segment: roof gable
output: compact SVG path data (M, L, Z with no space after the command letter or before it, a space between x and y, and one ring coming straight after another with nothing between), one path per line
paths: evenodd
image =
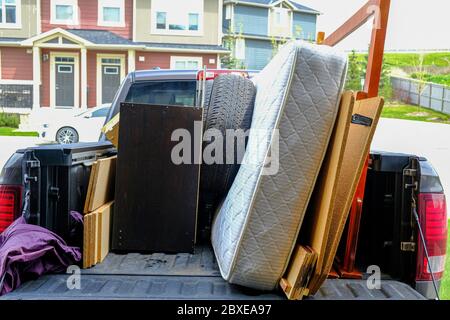
M269 7L277 4L281 2L285 2L286 3L292 7L294 11L308 12L309 13L316 14L320 14L320 12L316 10L300 4L294 1L290 0L233 0L235 1L230 0L229 1L225 1L226 4L227 2L234 3L239 3L249 5L261 6L265 6Z
M22 45L31 46L35 44L41 43L45 43L50 40L58 36L60 36L64 37L77 44L86 45L93 44L83 38L71 33L67 30L60 28L56 28L40 34L33 37L27 39L22 42Z

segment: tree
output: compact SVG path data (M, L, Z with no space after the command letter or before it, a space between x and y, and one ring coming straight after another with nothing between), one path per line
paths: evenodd
M368 61L368 54L363 55L363 59L353 50L349 57L349 64L347 78L346 89L349 90L358 91L362 90L362 83L366 76L366 73ZM380 80L379 95L384 97L387 101L392 98L391 71L391 67L387 64L386 64L384 58L383 60L382 70Z
M420 111L421 107L421 97L425 88L426 88L425 77L424 63L425 55L424 53L420 53L417 61L418 62L414 61L414 71L415 69L414 75L414 79L418 80L417 84L418 88L418 111Z
M391 81L391 69L390 65L387 64L385 58L383 58L382 72L381 73L380 84L379 95L383 97L387 100L389 100L392 98L393 92Z
M294 29L295 29L291 37L282 37L278 38L271 35L272 54L272 58L273 57L277 54L281 47L287 43L288 42L293 40L300 39L302 36L303 28L298 24L296 24Z
M230 51L230 52L221 59L221 63L223 68L232 69L245 69L245 66L242 60L236 59L236 55L235 53L237 40L242 39L242 25L240 25L240 33L235 33L232 26L228 30L228 32L224 39L224 47Z
M353 50L349 57L349 63L347 79L346 88L347 90L360 91L361 89L362 70L360 61L359 60L355 50Z

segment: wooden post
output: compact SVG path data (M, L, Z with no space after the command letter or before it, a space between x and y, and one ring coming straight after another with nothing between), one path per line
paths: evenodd
M441 112L444 113L445 101L445 94L446 88L443 84L442 87L442 99L441 108Z
M323 44L323 43L325 39L325 32L318 32L317 37L317 44Z
M342 41L363 25L373 16L375 16L374 27L372 33L366 76L364 91L367 93L369 98L378 96L379 85L381 74L388 21L390 5L390 0L370 0L338 29L323 41L324 45L334 46Z
M387 27L389 15L390 0L376 0L372 6L378 6L379 9L375 12L375 17L374 26L372 32L372 37L367 67L366 79L364 91L368 93L369 98L378 96L378 94L383 62L384 51ZM371 6L370 6L366 10L370 10Z
M385 43L389 15L390 7L390 0L370 0L338 29L323 41L324 45L334 46L342 41L368 21L370 17L374 16L374 23L371 38L364 88L364 93L358 93L357 100L372 98L378 96L382 69ZM364 196L365 179L367 171L367 166L365 166L361 177L357 187L357 191L352 203L350 234L348 235L346 253L344 259L345 263L342 271L347 271L348 276L359 277L359 273L354 271L354 263L356 252L357 244L356 240L358 236L360 219L360 209L362 206L362 200ZM369 156L367 155L367 162Z

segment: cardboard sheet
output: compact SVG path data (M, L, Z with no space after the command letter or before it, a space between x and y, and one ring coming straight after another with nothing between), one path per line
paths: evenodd
M310 287L319 280L322 270L324 258L324 253L329 233L332 213L334 208L338 185L338 179L343 162L344 151L347 143L348 137L355 100L353 92L347 91L342 96L338 114L333 132L323 164L314 191L313 196L309 204L303 227L302 225L300 245L309 246L317 255L317 259L315 271L310 281Z
M103 261L109 252L110 248L110 241L111 217L114 201L112 201L97 209L97 210L87 214L84 217L84 231L83 254L83 268L88 268Z
M111 224L110 224L113 207L114 202L111 202L101 207L95 212L98 217L98 224L97 228L98 232L97 245L97 252L96 263L101 263L106 257L109 252L110 248L110 232Z
M313 288L311 288L310 293L314 294L326 278L332 267L336 253L345 225L358 182L361 176L365 161L370 150L370 146L375 132L384 102L382 98L373 98L356 101L355 104L352 118L353 122L369 121L371 125L366 125L359 123L352 123L350 128L342 162L343 165L340 172L337 187L337 193L331 218L329 234L326 245L324 255L323 265L320 278Z
M90 229L91 225L91 218L92 216L88 214L89 215L85 215L83 219L84 221L83 226L84 224L83 241L83 268L88 268L92 265L90 261L91 254L90 253L91 249L90 245L91 231Z
M119 113L111 119L102 129L102 131L105 135L108 140L117 148L118 148L119 138L119 131L120 113Z
M86 199L84 210L84 214L94 211L114 199L114 195L115 179L117 156L98 160L93 164L90 177Z
M317 255L311 248L298 245L294 250L291 261L285 275L280 281L280 285L289 300L299 300L308 294L307 284L317 259Z

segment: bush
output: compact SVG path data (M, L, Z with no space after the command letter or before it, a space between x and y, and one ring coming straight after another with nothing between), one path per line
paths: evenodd
M18 114L0 113L0 127L7 127L14 128L18 128L20 123L20 117Z

